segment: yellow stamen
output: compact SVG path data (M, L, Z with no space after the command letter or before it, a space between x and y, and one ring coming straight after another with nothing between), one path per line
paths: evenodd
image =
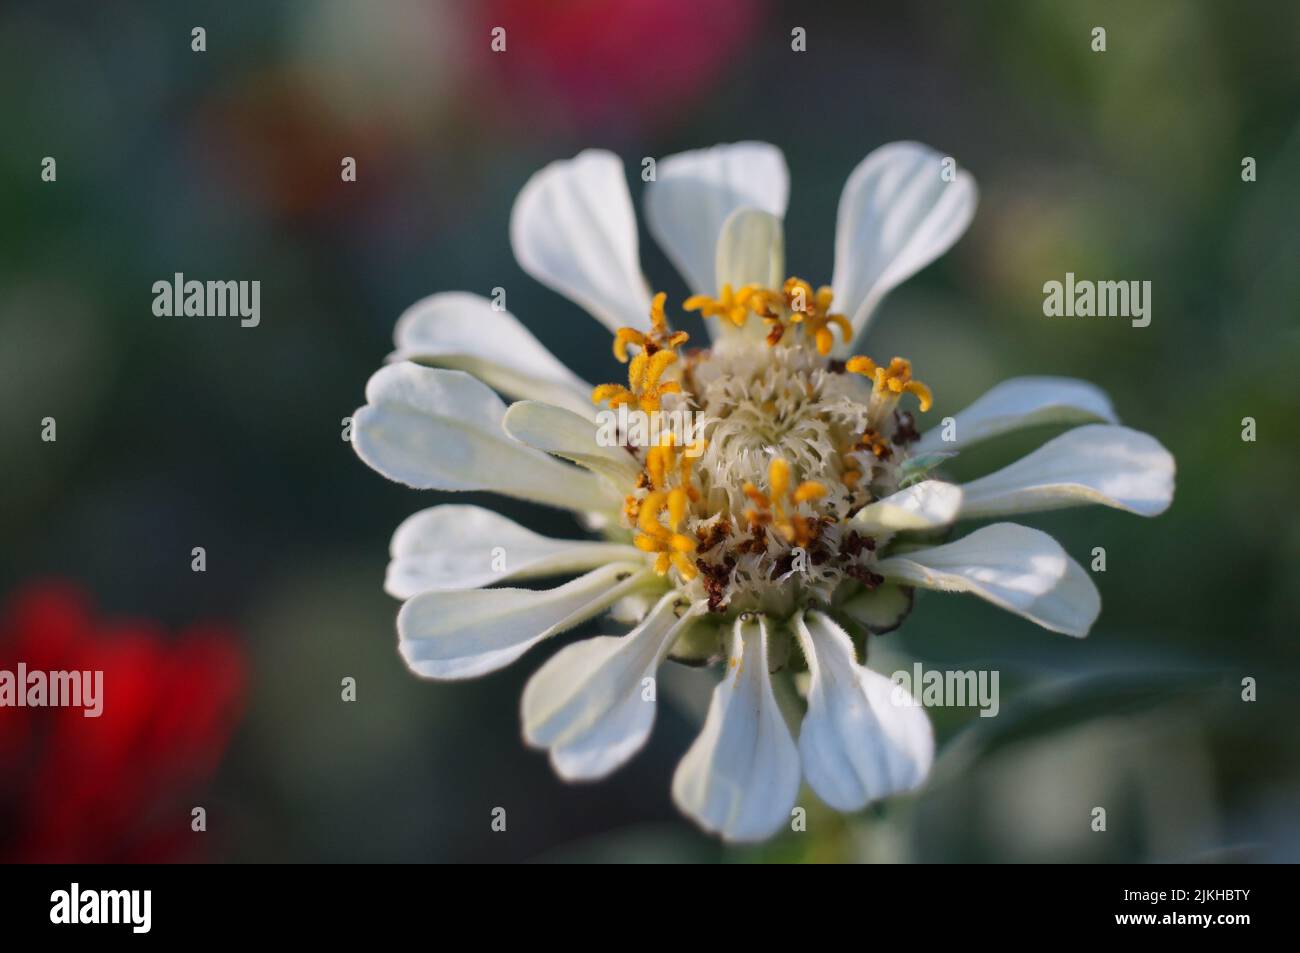
M688 298L683 305L683 311L699 311L703 318L715 317L724 318L737 327L742 327L753 310L751 299L760 289L754 285L744 285L733 291L732 285L724 284L717 299L706 295L695 295Z
M817 309L820 313L828 313L833 300L833 289L829 286L822 286L817 290L815 302Z
M639 392L644 385L645 372L649 359L645 351L641 351L630 361L628 372L628 388L634 392Z
M751 483L746 482L742 487L742 493L754 503L761 508L766 509L770 508L770 501L768 497L760 491Z
M644 381L647 386L657 385L666 368L677 360L677 354L671 350L660 350L651 357L646 367Z
M678 381L660 381L669 366L677 360L677 349L690 339L686 332L671 332L664 309L667 294L660 292L653 298L650 317L652 328L648 334L632 328L620 328L616 333L613 345L614 356L622 363L629 363L627 388L610 384L597 386L593 391L592 398L595 405L608 400L612 409L624 404L633 404L647 412L660 409L662 395L681 392ZM636 345L640 350L634 357L630 357L628 348Z
M769 492L765 494L749 483L742 485L742 491L755 506L745 512L752 532L758 532L761 527L770 525L791 545L806 546L816 539L819 533L819 520L797 514L786 518L786 504L796 506L823 498L828 494L828 487L817 481L803 481L791 492L791 470L787 461L779 457L773 459L769 466Z
M667 496L661 491L651 491L642 502L638 518L638 527L645 533L657 538L666 539L672 534L658 522L658 514L663 509Z
M668 506L671 528L675 532L680 529L685 519L689 500L685 489L679 487L672 490L668 496Z
M698 571L686 554L695 552L698 544L692 537L678 531L686 518L688 498L685 488L677 488L667 494L661 491L652 491L642 501L637 517L637 526L642 532L634 538L634 545L646 553L656 553L655 570L660 575L666 574L670 566L675 567L686 581L693 579ZM660 523L658 515L667 507L672 529Z
M800 320L798 316L815 314L817 299L810 284L802 279L795 277L791 277L786 280L783 286L784 295L787 306L792 313L792 320Z
M688 447L677 447L674 433L665 433L659 446L649 448L646 452L645 474L650 488L669 492L668 503L674 521L673 530L679 529L689 513L689 504L700 499L700 492L691 484L693 463L708 442L700 439ZM670 487L675 482L676 488Z
M853 356L846 363L846 369L848 372L871 378L875 378L876 364L869 357L861 356Z
M804 481L795 491L792 498L796 504L813 501L825 497L828 491L824 484L814 481Z
M851 325L843 315L837 314L829 315L816 315L809 318L805 324L806 333L812 333L818 352L824 356L828 355L834 346L834 336L829 328L834 327L839 329L845 343L851 341L852 329Z
M768 336L768 345L773 346L783 338L785 329L776 306L783 305L790 324L802 324L805 335L823 356L828 355L834 347L832 328L838 328L846 343L851 340L852 326L843 315L829 313L834 293L829 286L822 286L815 293L808 281L795 277L786 279L780 296L768 292L764 293L767 305L765 309L756 308L773 327Z
M672 554L670 558L673 566L677 569L685 581L689 581L695 578L698 574L698 569L684 553L677 552Z
M646 338L644 334L630 327L624 327L617 330L613 345L613 351L616 358L620 363L627 363L629 358L627 350L628 344L634 344L644 349L646 345Z
M603 401L608 400L611 408L616 408L625 403L630 403L636 400L636 395L628 389L616 384L597 385L593 390L592 397L593 404L599 404Z
M655 347L662 349L675 349L689 340L689 336L685 331L671 332L665 311L666 293L660 292L653 297L651 311L652 331L649 338Z
M665 306L667 296L665 292L659 292L653 297L650 315L652 324L653 334L660 336L667 334L668 330Z
M796 515L788 521L778 525L778 529L789 543L805 548L817 538L816 521L805 517Z
M758 288L749 295L748 301L751 311L765 320L776 320L780 309L784 306L785 300L783 294L767 289Z
M742 327L752 313L770 325L766 340L768 346L774 346L786 338L787 325L803 324L807 338L824 357L835 347L832 329L838 328L845 342L852 339L852 326L844 315L830 313L834 291L828 286L822 286L814 291L810 283L798 277L790 277L783 283L780 292L751 284L735 289L729 284L724 285L716 298L708 295L693 295L684 301L683 310L700 312L702 318L715 317L728 320L737 327Z
M694 540L683 534L674 534L670 539L669 544L672 550L676 552L685 553L695 552L696 544Z
M857 449L869 450L878 458L883 459L888 457L892 452L890 441L873 429L867 429L860 438L857 445Z
M908 382L905 386L905 390L918 397L919 403L919 408L921 412L926 412L932 407L932 394L929 388L924 384L918 381L913 380Z
M777 500L785 496L790 484L790 470L789 465L783 458L777 457L772 460L769 466L769 488L772 499Z
M904 393L910 393L918 397L921 412L927 412L932 405L932 392L926 385L912 378L910 361L897 356L892 359L887 367L878 365L866 356L855 356L846 361L846 371L873 379L873 392L877 395L900 395Z
M666 486L667 469L671 461L671 435L669 435L662 446L649 448L646 453L646 470L650 478L652 486L662 489Z

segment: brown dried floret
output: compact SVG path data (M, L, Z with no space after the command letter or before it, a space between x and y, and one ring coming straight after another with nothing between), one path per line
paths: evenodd
M730 582L730 577L735 565L735 560L729 557L720 564L709 563L703 560L697 560L696 565L700 572L708 599L708 611L716 613L723 611L727 588Z
M911 412L895 412L895 430L892 438L894 443L901 446L905 446L920 439L920 433L916 430L914 417Z
M840 555L850 559L855 559L864 551L874 551L876 543L873 537L860 534L855 530L851 530L841 539L840 548Z
M860 565L851 565L844 570L845 574L861 583L869 591L873 591L884 582L884 577Z
M707 552L727 538L731 534L732 528L730 523L727 519L722 519L704 529L699 539L698 552Z

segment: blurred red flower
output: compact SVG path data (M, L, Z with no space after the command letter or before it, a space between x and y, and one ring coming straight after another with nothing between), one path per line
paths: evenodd
M542 4L532 0L493 0L475 7L480 25L472 39L482 65L506 78L509 98L526 100L522 111L537 118L538 99L551 99L580 127L659 125L710 92L743 57L755 55L750 49L764 11L760 0L713 0L708 5L695 0L554 0ZM506 55L493 54L490 44L492 28L506 29Z
M169 640L157 624L148 621L106 622L93 618L86 597L73 586L51 583L28 586L13 598L0 622L0 670L16 672L19 661L30 671L103 671L103 705L100 717L87 717L80 707L0 707L0 858L7 862L166 862L198 859L208 836L191 831L191 809L202 804L196 793L214 773L241 712L246 661L234 635L212 625L195 627Z

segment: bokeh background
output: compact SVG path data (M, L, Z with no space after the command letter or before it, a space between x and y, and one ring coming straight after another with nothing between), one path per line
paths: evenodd
M138 713L110 770L49 770L70 743L44 722L0 715L0 857L164 857L112 811L147 814L194 858L241 861L751 860L938 861L1296 860L1300 855L1300 680L1296 679L1300 517L1296 506L1300 337L1300 6L1281 2L782 4L757 0L421 0L231 3L10 2L0 12L0 591L13 607L0 647L6 668L71 606L97 620L82 637L111 641L122 624L178 662L132 688ZM648 748L608 782L571 788L519 739L518 693L549 647L482 681L437 686L411 677L395 654L395 603L380 591L389 535L403 517L439 499L388 483L359 462L340 434L406 305L437 290L507 288L511 310L585 379L612 379L606 332L571 304L526 278L510 256L506 223L515 193L536 167L595 145L624 155L636 198L640 158L742 138L768 139L785 149L793 175L787 239L791 272L828 282L838 190L858 159L884 141L916 138L957 157L982 187L975 224L954 250L884 302L868 352L908 355L937 394L936 420L1005 377L1033 373L1084 376L1108 389L1126 423L1159 436L1179 461L1174 507L1151 522L1109 510L1072 510L1036 519L1082 561L1104 545L1103 617L1085 642L1055 636L967 597L922 596L905 629L873 643L872 667L998 668L1002 713L982 720L969 708L931 711L941 747L932 780L919 795L840 818L804 792L810 831L735 850L701 835L671 807L668 782L706 707L712 675L679 669L664 677L659 720ZM1153 323L1043 318L1042 284L1065 275L1153 282ZM152 316L152 282L186 276L262 281L262 324ZM158 742L186 698L221 715L184 746ZM1011 459L1050 435L1040 431L959 460L958 477ZM685 288L643 232L642 261L652 284L678 299ZM507 502L506 513L542 532L574 532L565 515ZM193 670L194 625L227 647L208 679ZM191 804L207 808L208 832L188 835ZM37 802L53 846L30 843ZM65 593L33 624L30 599ZM357 157L358 182L340 182L340 157ZM508 808L507 833L489 830L492 807ZM807 29L807 53L790 52L792 27ZM57 158L57 183L40 181L42 157ZM495 25L507 28L507 52L488 50ZM190 571L192 547L207 548L207 572ZM190 51L193 26L207 29L207 53ZM1090 50L1092 27L1107 28L1107 52ZM1258 679L1258 701L1241 701L1242 678ZM1105 834L1089 829L1096 805L1109 811ZM57 418L57 443L39 439L45 416ZM1257 159L1258 181L1242 182L1242 157ZM71 794L51 817L48 785ZM351 676L359 700L341 702L340 679ZM1241 441L1244 416L1257 419L1258 440Z

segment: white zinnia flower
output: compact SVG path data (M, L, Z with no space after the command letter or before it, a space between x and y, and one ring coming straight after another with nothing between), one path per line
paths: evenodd
M610 610L631 632L579 641L558 651L529 681L522 702L523 733L567 780L600 779L643 746L654 722L653 677L664 660L728 660L703 727L672 780L675 802L702 826L732 840L765 839L787 823L802 779L830 806L846 812L923 782L933 757L933 736L923 709L895 703L894 683L860 663L867 633L892 630L906 617L914 587L970 593L1054 631L1082 637L1099 614L1100 596L1087 574L1049 535L1004 521L943 542L953 522L1095 502L1151 517L1170 505L1174 459L1154 438L1119 425L1107 396L1086 381L1038 376L1006 380L955 416L955 427L920 434L899 401L909 393L928 411L932 396L901 357L882 365L850 351L885 294L952 246L973 218L977 191L969 174L942 177L942 156L918 143L891 143L870 154L849 177L839 205L832 286L816 289L784 273L783 222L789 183L783 155L772 145L747 141L664 158L644 197L649 227L693 291L683 306L705 315L712 347L688 352L640 273L635 218L621 162L609 152L591 151L547 166L526 184L513 207L511 237L517 260L530 275L583 306L614 335L614 353L629 366L628 384L591 387L562 366L515 317L471 293L436 293L400 317L392 362L370 379L352 436L358 455L381 474L416 488L489 491L570 509L600 540L547 539L483 507L449 504L422 510L400 525L392 541L386 591L405 601L397 621L400 653L415 674L434 679L470 678L505 666L545 639ZM631 448L598 442L594 402L637 410L695 410L704 422L701 443ZM998 472L958 487L929 473L951 453L1020 427L1045 423L1081 424ZM806 709L796 740L775 697L771 671L807 668ZM564 574L578 578L550 589L482 587Z

